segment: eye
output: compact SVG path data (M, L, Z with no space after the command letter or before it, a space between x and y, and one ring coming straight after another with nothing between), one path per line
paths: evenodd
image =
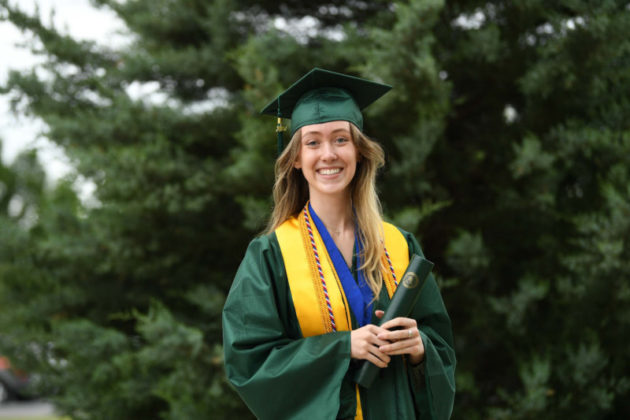
M346 137L341 136L341 137L336 138L335 142L339 144L345 143L349 141Z
M307 139L304 141L304 145L311 147L317 146L318 145L318 141L315 139Z

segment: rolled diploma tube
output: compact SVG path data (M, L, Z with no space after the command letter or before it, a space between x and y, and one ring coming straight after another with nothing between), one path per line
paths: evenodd
M413 254L412 258L391 300L389 305L379 323L379 326L397 317L408 317L414 306L434 265L433 263L423 257ZM364 360L362 365L355 376L355 382L365 388L369 388L378 374L380 368L367 360Z

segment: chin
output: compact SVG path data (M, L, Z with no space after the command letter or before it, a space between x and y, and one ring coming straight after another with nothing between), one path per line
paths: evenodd
M311 192L317 194L324 196L331 196L348 195L350 194L350 190L349 186L346 186L342 187L316 188Z

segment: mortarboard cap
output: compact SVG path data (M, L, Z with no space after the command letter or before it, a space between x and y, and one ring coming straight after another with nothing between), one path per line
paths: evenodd
M354 124L361 130L363 129L363 119L361 111L390 90L391 86L344 74L318 68L314 68L268 104L260 113L291 119L291 137L302 126L340 120L348 121ZM281 149L281 132L279 132L279 149ZM280 119L277 127L281 130Z

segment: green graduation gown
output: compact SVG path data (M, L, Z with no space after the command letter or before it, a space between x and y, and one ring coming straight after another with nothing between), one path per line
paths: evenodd
M274 233L253 239L239 268L223 309L223 334L225 363L227 376L251 411L260 419L321 419L354 418L357 399L353 377L361 361L351 359L350 331L341 331L303 338L293 304L280 248L276 237ZM410 317L416 318L425 349L425 359L421 365L414 367L402 356L394 356L387 368L381 370L373 385L368 390L359 386L364 419L449 419L452 410L455 390L454 375L456 361L453 346L451 324L435 280L431 274ZM410 253L423 254L413 235L401 230L408 244ZM383 290L373 309L385 309L390 301L384 286ZM356 276L356 258L351 271ZM359 327L353 317L353 329ZM378 322L373 314L372 323Z

